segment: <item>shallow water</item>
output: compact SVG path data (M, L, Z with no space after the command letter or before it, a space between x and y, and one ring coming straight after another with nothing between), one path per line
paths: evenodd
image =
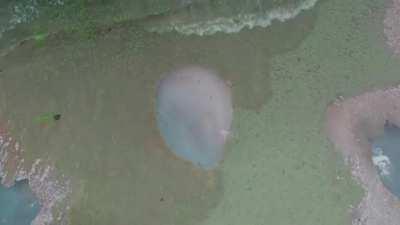
M370 27L372 23L381 24L380 20L368 14L374 4L381 5L379 0L337 0L323 1L312 9L303 12L293 19L262 28L270 20L262 12L254 18L252 12L259 12L255 1L241 1L232 9L220 7L217 1L203 1L212 4L200 5L184 12L150 19L148 28L125 14L109 19L106 27L79 26L74 28L88 36L76 38L75 33L62 32L48 36L39 36L21 44L0 58L0 117L9 120L10 131L26 150L23 155L27 169L39 158L57 166L57 172L71 179L72 192L69 197L73 200L68 213L70 224L99 225L153 224L176 225L263 224L286 225L290 224L329 225L349 225L348 208L357 204L362 192L351 179L349 171L331 155L330 147L322 130L326 105L339 95L351 96L367 87L391 84L398 80L399 63L386 53L375 38L381 30ZM164 73L183 66L193 64L216 69L223 79L232 86L234 113L232 134L221 163L215 170L208 172L200 171L172 154L161 137L156 125L155 116L156 85ZM151 33L149 28L171 24L178 18L183 21L182 27L173 27L177 32ZM106 7L99 11L89 5L89 13L82 20L101 23ZM53 123L39 124L34 119L53 112L62 114L61 119ZM207 23L194 23L206 11L206 18L218 22L207 28ZM144 4L142 12L156 12L156 5ZM269 3L287 4L283 1L265 1L261 9L269 8ZM227 20L214 20L218 14L225 11ZM44 26L39 19L33 22L41 33ZM242 7L245 20L241 21L231 15L240 14ZM203 34L208 29L209 36L185 35L181 33ZM16 36L11 32L4 35L14 40ZM251 29L255 21L262 25ZM75 26L77 21L64 23ZM196 1L177 1L186 4ZM127 13L131 12L130 7L124 7Z
M4 186L0 186L0 225L30 225L32 221L38 213L40 209L40 206L37 200L31 191L28 184L27 180L23 180L15 183L15 185L9 188L5 188Z
M384 183L391 192L400 198L400 128L394 125L386 124L383 135L377 138L372 141L373 153L373 159L374 163L379 171L380 176Z
M73 198L79 199L71 207L70 219L72 224L120 225L133 224L151 225L156 224L199 224L218 206L225 191L224 178L220 176L222 166L210 171L200 171L182 159L177 159L166 146L157 127L155 114L156 86L165 73L185 65L198 65L216 70L222 79L232 85L233 105L239 110L260 111L272 96L269 77L271 57L295 49L313 27L315 13L308 12L286 23L277 23L269 29L258 28L233 34L220 34L205 37L180 35L176 33L157 34L148 32L131 24L115 27L109 32L90 40L75 39L68 36L51 36L42 45L33 40L25 43L0 60L0 67L3 71L0 84L1 114L15 122L10 123L10 129L15 137L23 137L22 146L27 149L23 156L28 166L38 158L51 159L61 173L73 180ZM60 120L43 126L37 123L35 118L53 111L62 115ZM286 36L287 32L295 32L295 34L281 41L281 36Z

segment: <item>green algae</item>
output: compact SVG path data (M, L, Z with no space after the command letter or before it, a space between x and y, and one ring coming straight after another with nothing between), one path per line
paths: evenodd
M48 126L53 125L56 121L60 120L61 116L60 114L54 113L45 113L34 117L33 119L34 123L39 124L37 125Z

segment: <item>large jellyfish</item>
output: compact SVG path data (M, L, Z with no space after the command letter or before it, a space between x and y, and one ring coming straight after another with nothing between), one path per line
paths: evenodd
M230 130L233 112L230 89L228 85L222 80L217 75L214 71L198 67L188 67L171 72L160 81L157 92L157 121L160 132L169 149L179 157L186 160L203 169L209 170L215 168L223 158L224 146Z

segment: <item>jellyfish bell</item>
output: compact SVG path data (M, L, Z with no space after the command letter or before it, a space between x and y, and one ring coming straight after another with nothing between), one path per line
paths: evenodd
M215 169L223 157L224 147L231 128L233 113L230 88L225 82L218 77L217 73L209 69L193 66L176 70L169 73L159 82L157 93L156 107L158 128L167 146L175 155L196 165L203 169Z

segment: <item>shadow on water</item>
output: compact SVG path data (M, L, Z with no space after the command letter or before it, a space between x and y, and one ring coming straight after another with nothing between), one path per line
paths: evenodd
M216 69L224 80L231 82L235 107L258 110L265 105L272 94L269 77L270 60L273 56L296 48L313 28L315 17L314 12L308 12L284 24L278 23L266 29L245 30L236 34L218 34L206 37L184 36L173 33L161 35L144 32L140 27L130 23L122 24L99 31L95 39L78 41L75 37L60 33L49 38L39 45L36 41L27 41L0 60L0 100L0 113L12 121L11 131L20 138L27 151L25 157L27 162L33 162L34 158L48 157L55 161L58 170L72 178L73 186L71 224L84 225L165 224L196 224L204 219L212 209L216 207L223 194L223 183L220 170L205 172L195 169L188 163L176 158L167 149L160 136L155 122L154 105L157 81L167 72L175 68L189 64L200 65ZM33 118L46 112L59 112L63 118L50 126L42 127L35 123Z

